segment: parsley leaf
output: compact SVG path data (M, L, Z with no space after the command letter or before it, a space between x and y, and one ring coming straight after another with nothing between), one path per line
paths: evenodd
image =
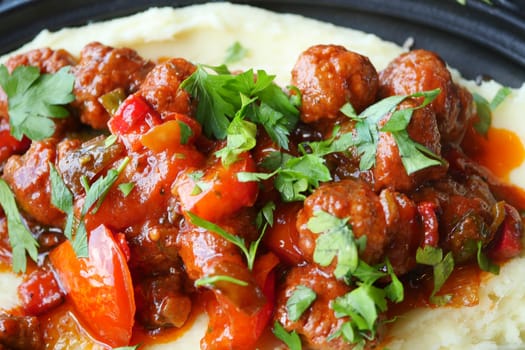
M270 227L273 226L274 218L274 212L276 208L275 202L269 201L263 207L258 213L256 217L256 224L257 228L261 228L266 224L270 226Z
M119 190L121 191L124 196L125 197L126 197L130 194L133 189L135 185L133 182L128 182L130 183L122 183L118 185Z
M452 297L449 295L436 296L436 294L441 288L452 272L454 268L454 260L451 252L447 253L443 258L443 253L441 248L437 248L427 245L423 248L419 247L416 252L416 262L421 264L433 266L433 274L434 286L430 298L431 302L437 305L443 305L449 302Z
M247 56L249 52L249 50L244 47L239 41L235 41L227 50L226 55L226 57L224 61L225 64L229 64L237 62L241 60Z
M50 175L52 196L51 201L53 205L62 211L67 215L66 225L64 230L64 234L72 243L73 249L78 257L88 257L88 253L87 232L83 221L88 212L96 213L102 202L120 174L130 161L126 156L117 169L110 169L105 176L100 177L97 181L90 186L85 180L83 184L86 191L86 196L80 213L80 217L76 218L74 213L73 198L72 194L57 171L54 166L50 163Z
M14 195L7 184L3 179L0 179L0 204L3 209L7 219L7 226L10 244L12 248L12 263L14 272L25 272L27 267L26 262L26 251L35 262L37 260L38 252L38 243L24 224L16 203Z
M217 283L218 282L227 282L235 284L241 286L248 286L248 283L246 282L230 276L224 275L214 275L212 276L207 276L197 279L194 283L195 287L206 286L211 286Z
M500 268L497 264L494 263L483 253L482 248L482 242L478 240L477 245L477 261L480 268L484 271L486 271L494 274L497 275L499 274Z
M487 100L482 96L476 93L472 93L476 108L477 112L478 120L473 126L476 131L481 135L486 136L489 129L492 123L492 113L503 101L512 91L509 87L503 87L498 90L496 94L493 98L491 102Z
M306 194L310 193L319 186L320 182L325 182L331 180L332 178L323 158L314 154L308 154L298 157L294 157L286 153L274 152L270 157L272 162L271 167L275 169L270 173L257 173L241 172L236 175L240 182L267 180L275 175L274 183L276 188L280 193L283 200L287 202L303 200L306 198ZM270 165L268 161L265 165Z
M289 350L301 350L302 348L301 340L298 334L294 331L288 333L281 324L277 321L275 321L272 331L275 336L282 341L288 346Z
M218 139L226 139L229 124L239 110L245 109L247 119L254 123L262 125L273 140L280 146L286 149L288 148L288 136L295 126L298 120L299 114L297 107L292 101L273 81L275 77L267 74L264 70L258 70L256 76L252 69L237 75L231 74L225 66L213 67L199 65L192 75L182 82L181 87L187 91L199 101L196 113L196 117L203 127L204 134L209 137L213 136ZM243 94L248 100L252 100L249 107L243 106ZM209 73L206 68L210 69L217 74Z
M241 93L242 106L240 110L236 114L236 115L229 125L227 131L227 142L226 146L215 153L216 156L221 158L222 163L226 166L233 164L237 159L238 155L255 147L256 143L256 137L257 129L256 125L243 119L246 109L250 104L256 100L255 98L250 99Z
M301 316L310 306L314 302L317 297L317 295L312 289L302 285L298 285L295 289L290 297L286 302L286 306L288 314L288 318L292 321L297 321Z
M363 344L365 338L374 339L377 325L376 322L378 318L378 313L386 311L387 307L386 294L385 290L379 288L369 284L360 284L357 288L342 296L336 298L333 302L332 307L336 313L337 318L346 316L350 317L350 321L345 322L346 326L342 327L338 333L333 336L342 335L348 341L352 343Z
M191 223L196 226L201 227L209 231L217 234L238 247L242 251L245 256L247 260L248 269L252 270L253 268L255 258L258 247L264 235L267 226L265 224L259 237L256 241L252 242L247 248L245 240L241 237L231 234L219 226L196 215L188 211L186 213L189 218Z
M420 92L409 95L398 95L388 97L370 106L359 115L356 115L353 109L348 103L341 108L341 112L356 121L355 130L354 144L360 157L360 170L367 170L371 168L375 165L376 150L379 139L379 132L390 132L397 144L403 164L409 175L419 170L432 166L442 164L444 161L438 156L422 145L417 143L410 138L406 129L411 119L414 110L424 107L433 101L440 92L440 88L430 91ZM424 97L423 102L418 107L395 110L397 106L407 98L418 98ZM381 127L379 126L380 122L390 114L390 119Z
M335 257L337 257L337 262L334 274L336 278L341 278L356 271L359 263L359 251L363 249L366 243L366 236L355 239L353 232L348 222L348 218L344 219L340 219L324 211L316 211L307 223L308 229L315 233L320 234L316 241L316 245L313 258L315 262L322 266L326 266L330 265Z
M50 118L66 118L69 114L68 110L63 106L74 100L73 88L74 80L74 75L68 72L70 67L64 67L54 74L40 74L39 67L27 66L18 66L10 76L5 65L0 65L0 84L8 98L8 108L10 123L10 131L13 137L19 140L25 135L32 140L40 140L52 136L55 130L55 125Z

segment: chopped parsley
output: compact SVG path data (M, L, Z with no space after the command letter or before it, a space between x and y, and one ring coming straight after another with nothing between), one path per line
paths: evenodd
M297 321L301 316L310 306L317 298L317 294L310 288L302 285L297 285L292 294L289 298L286 303L288 318L292 321Z
M128 182L130 183L122 183L118 185L118 188L124 196L125 197L126 197L130 194L133 189L135 185L133 182Z
M358 266L359 262L359 251L363 250L366 244L366 236L355 239L353 232L348 222L349 218L341 219L323 211L316 211L307 223L308 230L320 235L316 240L313 259L321 266L329 266L337 256L337 263L334 272L334 276L339 279L354 273Z
M482 242L478 240L477 245L477 261L480 268L484 271L490 272L491 273L497 275L499 274L500 268L497 264L494 263L483 253L482 248Z
M347 104L340 110L350 118L356 121L355 127L356 133L354 140L354 144L360 156L360 170L367 170L372 168L375 164L377 145L379 141L379 132L390 132L394 139L398 147L402 162L406 170L409 175L417 171L431 166L443 164L444 160L424 146L414 141L410 138L406 129L410 122L414 110L424 107L432 102L440 93L440 89L435 89L430 91L420 92L409 95L398 95L388 97L370 106L357 116L351 107ZM396 110L396 107L402 102L408 98L417 98L424 97L423 103L416 107ZM391 115L388 121L380 128L381 121L389 114Z
M0 204L3 209L7 219L7 226L10 244L12 248L12 264L14 272L25 272L27 267L26 256L26 252L35 261L37 260L38 252L38 243L23 222L22 218L17 206L14 195L11 191L7 183L2 179L0 179Z
M288 97L285 92L273 82L275 76L268 75L264 70L258 70L255 75L252 69L236 75L231 74L225 66L212 67L199 65L194 73L182 82L181 87L187 91L199 101L196 113L196 118L203 127L203 131L206 136L222 140L227 137L230 120L234 118L238 111L244 109L245 118L254 123L262 125L272 139L282 148L288 149L288 136L295 126L299 117L299 111L294 103L295 99Z
M242 251L246 258L249 270L252 270L253 268L258 247L263 237L267 227L267 224L264 225L259 236L257 240L253 242L247 247L245 240L241 237L235 235L228 232L219 226L196 215L188 211L186 213L189 218L191 223L196 226L201 227L209 231L217 234L236 246Z
M301 340L298 334L294 331L288 333L281 324L277 321L275 321L272 331L275 336L282 341L288 346L289 350L302 350L302 345Z
M452 296L448 294L444 295L436 295L442 287L451 274L454 268L454 260L451 252L448 253L443 257L442 249L427 245L423 248L419 247L416 252L416 262L425 265L433 266L433 276L434 286L430 298L431 302L437 305L445 305L450 301Z
M511 94L512 90L507 87L503 87L498 90L496 94L490 102L482 96L476 93L472 93L476 107L478 119L476 123L473 126L476 131L481 135L486 136L490 127L492 123L492 113L504 100L507 96Z
M358 116L350 104L346 104L340 109L344 114L356 121L355 132L339 133L340 127L335 127L332 136L326 140L306 143L298 148L302 155L295 157L285 152L273 152L264 161L262 165L271 172L267 173L253 173L243 172L238 174L238 180L243 182L267 180L274 177L274 185L281 195L282 199L287 202L304 200L307 196L323 182L333 180L324 158L328 154L339 152L346 152L352 147L356 147L360 157L360 170L367 170L374 166L380 131L389 132L393 135L399 150L402 162L408 174L412 173L430 166L442 165L445 161L424 146L412 140L406 130L414 110L424 107L433 101L441 90L437 89L405 96L392 96L384 99L369 107ZM403 100L414 97L424 97L424 101L418 107L399 110L394 110ZM379 124L388 114L392 114L390 118L380 129Z
M53 205L62 211L67 215L66 225L64 231L64 235L71 241L73 249L78 257L88 257L88 251L87 234L84 222L84 218L88 212L96 213L110 189L129 162L129 158L125 157L117 169L110 169L105 176L101 177L91 185L85 182L83 184L86 191L86 196L78 219L75 216L73 202L73 196L54 166L50 162L50 175L52 195L51 201Z
M228 64L235 63L242 60L244 58L249 54L249 50L242 45L239 41L235 41L230 47L229 46L226 53L226 57L223 63Z
M248 286L248 283L246 282L230 276L224 275L214 275L212 276L207 276L197 279L194 283L195 287L207 286L211 286L217 283L218 282L226 282L235 284L241 286Z
M69 72L69 67L63 67L55 74L41 74L38 67L28 66L19 66L9 75L6 65L0 65L0 84L8 98L8 107L10 126L10 132L14 138L20 140L24 135L33 140L41 140L51 136L55 131L55 125L51 118L66 118L70 113L64 106L74 100L73 88L75 76Z

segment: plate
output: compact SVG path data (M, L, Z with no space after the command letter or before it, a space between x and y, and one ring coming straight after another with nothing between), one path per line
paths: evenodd
M491 5L481 0L466 0L466 5L461 5L459 0L365 0L294 0L280 1L253 0L249 1L231 1L262 7L273 11L295 13L376 34L384 39L403 44L409 37L415 41L413 47L437 51L449 65L456 68L468 79L492 78L508 86L519 87L525 82L525 0L493 0ZM7 53L28 41L42 29L56 30L65 26L74 26L130 14L154 6L183 6L206 1L186 1L110 0L102 2L91 0L78 0L70 2L61 0L11 0L0 2L0 53Z

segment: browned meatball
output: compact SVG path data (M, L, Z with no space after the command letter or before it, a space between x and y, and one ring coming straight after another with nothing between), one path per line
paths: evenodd
M7 68L11 72L18 66L37 66L42 73L54 73L64 66L72 66L76 64L75 58L68 52L62 49L56 50L52 50L48 48L40 48L42 49L37 49L11 57L6 63Z
M81 121L96 129L103 129L107 128L106 124L110 117L104 107L99 103L98 98L103 95L118 88L123 88L127 95L136 91L146 75L155 66L152 62L144 60L134 50L127 48L113 48L95 42L85 46L81 52L79 64L72 69L76 77L74 91L76 98L72 105L79 109Z
M187 60L180 58L174 58L156 66L146 77L140 89L140 93L163 117L167 114L175 112L190 115L192 111L192 106L189 93L184 90L179 88L181 82L191 75L195 71L196 67Z
M335 337L329 341L329 337L339 330L343 323L349 320L346 318L337 318L331 306L334 299L343 295L350 291L350 287L311 265L304 265L306 266L292 268L288 273L284 282L279 288L274 319L283 325L288 332L295 331L301 336L305 348L312 349L335 350L352 349L353 345L347 342L341 337ZM300 285L310 288L317 294L316 299L297 321L290 320L286 305L288 300L296 289ZM373 342L368 342L367 346L372 346Z
M447 166L434 166L420 170L409 175L406 170L402 162L398 147L392 134L388 132L380 132L376 155L376 162L373 172L376 192L387 187L397 191L408 191L415 188L424 182L443 177L447 170ZM429 108L425 108L414 110L411 121L407 128L408 135L414 141L423 145L437 155L441 155L440 133L439 132L434 112ZM408 100L399 105L400 109L416 107L417 103L413 100Z
M449 142L459 142L458 137L462 136L464 125L456 125L459 119L463 123L470 118L469 112L471 105L463 106L462 103L468 103L466 99L460 98L460 92L452 80L451 75L444 61L435 53L424 50L414 50L401 55L392 61L379 75L380 82L379 93L382 98L393 95L403 95L440 88L442 92L430 105L436 114L439 129L442 139ZM466 114L460 118L461 113Z
M56 139L48 139L46 140L32 143L28 151L23 156L11 156L6 163L4 170L4 178L14 192L18 205L33 218L42 224L57 227L61 227L65 215L51 204L51 191L49 162L54 163L56 155Z
M360 112L375 101L378 87L378 76L376 70L367 57L348 50L341 46L333 45L318 45L309 48L300 55L292 71L292 85L297 86L302 94L301 119L307 123L314 122L324 119L336 119L340 114L339 110L345 103L350 102L356 111Z
M37 350L45 348L39 322L37 317L32 317L14 316L2 314L0 316L0 349L22 350L29 349Z
M384 250L387 243L386 227L384 214L378 197L366 183L358 180L348 179L337 182L323 184L305 200L303 209L299 213L297 217L297 228L299 232L299 247L307 261L313 261L313 256L316 244L316 240L319 235L310 231L307 226L309 220L319 211L323 211L341 219L348 218L356 239L366 235L367 239L366 247L359 257L368 263L378 263L383 256Z

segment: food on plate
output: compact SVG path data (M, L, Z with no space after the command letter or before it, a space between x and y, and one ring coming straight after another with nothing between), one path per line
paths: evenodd
M448 348L523 344L519 306L525 281L521 278L523 235L521 212L525 209L525 196L510 169L518 164L507 165L506 173L495 176L481 146L494 140L494 132L516 139L518 153L524 133L494 127L513 120L514 108L523 102L523 90L505 88L493 82L478 86L461 78L437 53L422 49L407 51L369 35L296 16L274 14L257 8L222 3L176 9L154 9L132 17L53 33L43 32L33 42L3 58L0 67L0 167L0 226L3 298L0 302L0 345L12 349L127 348L273 349ZM136 27L150 18L155 18L160 30L145 37ZM291 27L317 33L303 40L287 40ZM250 40L258 23L272 23L257 43ZM114 35L94 40L93 35L106 32ZM116 29L129 28L124 36Z

